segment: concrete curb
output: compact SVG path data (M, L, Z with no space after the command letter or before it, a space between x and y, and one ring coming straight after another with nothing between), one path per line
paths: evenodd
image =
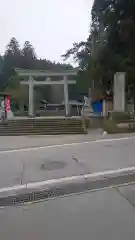
M120 169L113 171L109 171L90 174L70 177L67 177L58 179L54 179L46 181L34 183L32 183L0 189L0 206L6 206L15 205L38 201L56 197L66 195L83 192L88 190L91 191L100 190L104 188L110 187L114 187L127 184L135 183L135 167L131 167L133 168Z

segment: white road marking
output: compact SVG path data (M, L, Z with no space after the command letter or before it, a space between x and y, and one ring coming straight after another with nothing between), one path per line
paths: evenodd
M11 153L23 152L32 151L45 149L58 148L67 147L71 147L88 144L92 144L110 142L123 141L127 140L131 140L135 139L135 136L131 137L127 137L119 138L103 139L96 140L92 141L82 142L73 143L59 144L55 145L41 146L36 147L24 148L15 149L7 150L0 151L0 154Z
M89 179L89 180L95 177L103 177L103 176L107 177L111 177L111 175L118 174L131 174L135 173L135 166L131 167L123 168L121 168L114 170L105 171L101 172L97 172L89 174L80 175L76 176L66 177L57 179L53 179L39 182L32 183L28 183L23 185L16 185L11 187L3 188L0 189L0 193L4 193L14 191L16 192L23 189L35 189L41 187L47 187L48 189L53 185L61 184L65 183L66 184L71 183L77 181L85 181ZM94 181L96 181L95 178Z
M4 192L8 192L18 190L26 189L27 185L26 184L24 185L17 185L10 187L4 188L0 188L0 193Z

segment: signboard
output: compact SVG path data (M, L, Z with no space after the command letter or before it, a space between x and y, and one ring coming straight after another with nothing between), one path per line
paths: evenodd
M5 96L4 99L4 104L5 112L10 112L11 111L10 102L10 96Z

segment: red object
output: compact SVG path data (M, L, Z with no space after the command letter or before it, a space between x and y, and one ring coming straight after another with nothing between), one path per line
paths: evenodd
M10 105L10 96L5 96L4 98L4 102L5 112L9 112L11 110Z

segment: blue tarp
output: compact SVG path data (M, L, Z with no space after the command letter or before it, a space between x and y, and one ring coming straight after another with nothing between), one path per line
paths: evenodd
M92 103L93 112L96 114L101 114L102 113L103 105L103 101L96 101Z

